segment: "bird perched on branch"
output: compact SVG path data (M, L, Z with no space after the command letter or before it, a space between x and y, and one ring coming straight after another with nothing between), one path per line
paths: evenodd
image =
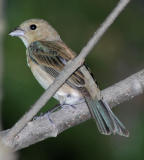
M40 19L31 19L24 22L19 26L12 31L9 35L19 37L24 43L26 47L27 62L34 76L44 89L47 89L50 85L63 69L67 62L75 58L76 54L62 41L59 35L53 27L49 23L44 20ZM93 76L84 63L80 68L75 71L70 77L55 94L54 97L56 99L60 102L61 105L74 105L79 103L84 99L86 103L92 116L95 120L99 130L103 134L108 135L112 134L116 134L127 137L129 134L128 130L125 127L118 119L111 110L109 106L103 100L101 96L100 91L94 80ZM95 91L92 94L91 89L95 87ZM86 77L85 72L87 75Z

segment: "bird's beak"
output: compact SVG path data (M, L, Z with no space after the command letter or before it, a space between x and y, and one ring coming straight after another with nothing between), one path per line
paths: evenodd
M11 36L18 36L16 37L24 36L24 30L22 30L22 29L18 27L16 28L11 32L8 34Z

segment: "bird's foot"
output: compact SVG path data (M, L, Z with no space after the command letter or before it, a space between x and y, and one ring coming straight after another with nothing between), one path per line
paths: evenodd
M67 106L72 108L75 109L76 109L76 106L71 104L61 104L61 107L64 108Z

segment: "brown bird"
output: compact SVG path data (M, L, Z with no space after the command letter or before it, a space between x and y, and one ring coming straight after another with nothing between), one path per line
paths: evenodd
M9 35L19 37L24 43L26 47L27 62L34 76L44 89L47 89L49 86L59 74L62 70L68 61L76 57L76 54L69 48L67 46L61 39L59 35L53 27L49 23L44 20L40 19L31 19L24 22L10 33ZM118 119L111 110L109 106L103 100L99 89L95 82L92 86L96 88L96 95L91 94L89 84L89 82L85 76L82 72L82 68L89 73L89 76L93 77L91 73L85 65L84 63L83 66L76 71L71 76L54 95L54 98L58 100L61 105L67 104L68 105L74 105L80 103L84 100L87 104L89 109L92 116L95 120L98 127L100 133L107 135L113 134L117 134L128 137L129 133L125 127ZM93 80L94 83L94 79Z

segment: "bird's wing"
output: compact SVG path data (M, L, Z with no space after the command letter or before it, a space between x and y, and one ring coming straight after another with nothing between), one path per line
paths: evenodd
M75 53L62 42L58 41L52 41L54 42L48 41L35 41L28 47L27 51L30 58L43 69L49 74L54 77L56 77L61 71L64 67L67 62L72 59L76 56ZM71 87L76 88L81 88L85 85L84 76L81 72L80 70L77 70L67 81L66 83L70 85Z

